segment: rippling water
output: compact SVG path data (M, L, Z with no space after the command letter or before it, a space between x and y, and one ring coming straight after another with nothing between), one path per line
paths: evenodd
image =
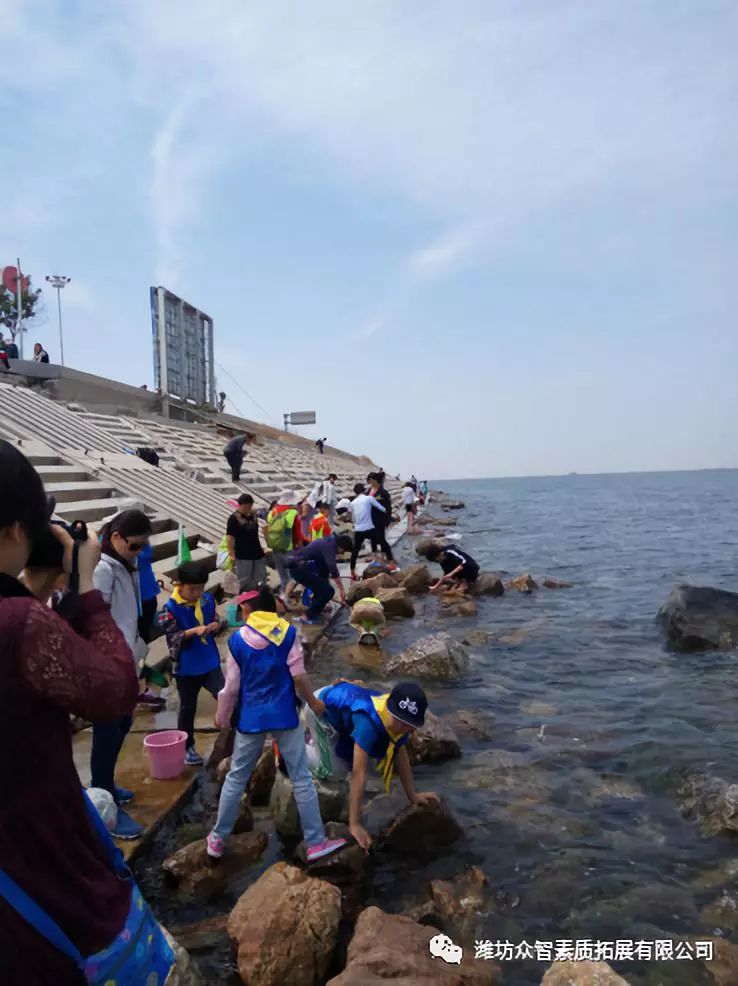
M482 600L477 618L436 624L459 635L473 627L491 631L490 643L473 649L471 672L456 684L429 687L433 711L444 713L460 706L488 712L495 720L491 742L465 741L462 760L417 770L420 787L441 791L465 827L469 839L453 856L440 858L421 872L395 864L378 870L376 902L399 911L429 877L456 873L463 862L479 862L498 896L494 911L479 922L480 937L531 941L557 938L648 939L719 933L738 941L738 912L717 922L703 910L734 884L728 861L738 857L738 843L729 838L704 839L680 814L674 787L686 767L738 780L738 724L735 713L736 655L677 655L664 651L653 616L674 585L684 581L736 589L738 470L712 472L472 481L436 484L468 505L458 514L461 543L485 568L572 581L575 588ZM621 964L618 970L634 984L695 984L705 981L695 963ZM435 626L435 601L427 599L415 621L395 622L385 646L394 651ZM505 982L524 985L540 982L543 966L509 962ZM321 671L341 670L337 645L317 663Z

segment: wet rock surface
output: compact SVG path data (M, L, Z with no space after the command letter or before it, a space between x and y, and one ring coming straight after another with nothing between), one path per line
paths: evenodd
M474 596L487 596L498 597L503 595L505 591L505 587L499 573L482 571L473 585L471 590Z
M232 755L235 736L235 730L231 728L222 730L219 733L207 762L207 769L211 771L215 771L221 762Z
M605 962L582 961L565 961L555 963L548 969L543 978L540 986L629 986L628 982L620 976Z
M264 832L250 832L230 837L227 844L228 851L221 860L213 860L207 855L205 839L199 840L183 847L163 862L162 868L167 879L176 885L180 891L208 899L223 893L230 881L237 875L259 860L267 848L268 838Z
M227 914L221 914L172 929L172 932L177 941L189 952L204 951L215 947L219 944L226 932Z
M738 646L738 594L724 590L690 585L681 585L673 590L658 613L657 618L669 646L674 649L682 651L726 650Z
M690 820L696 821L703 836L712 837L724 832L738 832L738 784L730 784L721 778L708 775L688 774L682 780L678 789L678 795L683 815Z
M302 838L302 830L291 782L278 770L270 799L270 808L278 834L287 842L299 842ZM328 779L315 782L323 822L344 820L346 813L346 803L348 792L348 782L343 779Z
M381 837L382 846L388 850L409 854L418 853L422 855L429 854L446 849L461 839L463 833L460 826L447 807L443 803L439 806L409 806L391 823Z
M355 921L370 891L373 863L372 859L353 839L347 825L341 823L329 822L325 825L326 835L330 839L343 838L347 840L346 847L328 856L311 863L306 862L307 843L301 843L296 852L297 857L303 865L307 874L318 879L324 880L340 889L342 917L346 920Z
M481 740L487 740L491 738L494 727L494 719L488 713L465 709L458 709L444 718L459 737Z
M439 928L461 944L471 944L476 937L477 929L490 905L490 891L488 881L483 871L475 866L451 881L443 880L432 880L430 887L430 898Z
M492 962L477 963L467 958L459 965L448 964L430 954L429 941L438 933L435 928L422 925L405 916L388 914L376 907L369 907L360 914L348 952L346 970L328 982L328 986L380 986L389 980L398 986L488 986L499 981L499 966Z
M475 616L477 613L477 607L474 600L457 594L443 594L440 599L440 604L438 612L439 616L445 618L461 618Z
M200 973L195 962L191 958L186 948L162 925L162 931L174 955L174 964L165 982L165 986L206 986L205 980Z
M427 565L421 563L408 566L402 570L401 579L401 586L411 593L419 595L428 592L431 582L431 576Z
M238 969L243 981L251 986L323 986L337 942L341 910L341 895L339 889L324 881L313 878L297 867L281 862L272 866L243 894L228 918L227 931L237 950Z
M347 593L347 600L350 606L362 599L369 597L377 597L379 590L384 589L393 589L398 587L398 581L396 577L388 573L382 573L372 578L352 583Z
M247 793L251 804L257 806L268 805L277 770L275 754L271 741L267 740L263 751L257 763L247 786Z
M465 672L469 660L465 647L448 634L438 633L421 638L400 654L388 656L386 669L389 674L408 678L419 677L432 677L444 679L455 679Z
M509 581L506 585L507 590L513 589L525 594L529 594L538 589L538 584L532 576L527 572Z
M454 729L447 717L440 718L427 711L424 726L412 733L408 742L408 753L412 764L431 763L436 763L458 758L462 755L461 745Z
M559 589L566 589L573 588L574 584L570 582L551 578L545 578L542 583L545 588L554 590Z
M383 588L377 591L376 597L382 604L385 615L389 618L397 617L406 618L412 618L415 614L415 609L412 598L409 592L406 588Z

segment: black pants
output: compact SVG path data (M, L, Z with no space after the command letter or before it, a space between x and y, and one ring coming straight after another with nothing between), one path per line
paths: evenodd
M132 722L132 716L126 716L113 722L100 724L93 724L93 735L91 755L91 787L106 789L115 798L115 788L114 775L116 763L125 738L131 728Z
M375 526L371 538L371 548L373 552L380 550L384 553L387 561L392 563L394 560L392 550L386 540L386 524L383 522L375 522Z
M316 619L335 595L335 591L328 580L315 573L307 564L290 567L289 572L292 579L312 591L313 595L312 600L306 614L308 619Z
M194 746L194 729L198 698L200 690L204 687L217 700L218 692L223 688L225 683L222 671L219 667L205 674L183 676L178 674L176 678L180 702L178 722L178 728L187 733L186 749L189 749Z
M224 455L231 469L232 480L237 483L240 479L240 475L244 457L243 453L225 453Z
M146 644L151 643L153 638L152 632L157 609L157 599L153 598L142 601L141 608L141 614L138 621L139 634Z

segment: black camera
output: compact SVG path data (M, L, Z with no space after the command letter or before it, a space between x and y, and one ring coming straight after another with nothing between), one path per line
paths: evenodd
M41 538L34 546L25 567L49 571L63 571L63 560L64 550L62 545L48 528ZM82 521L77 520L69 524L59 520L51 520L57 503L53 496L47 496L48 515L49 523L63 528L75 542L82 543L88 540L88 532L86 524Z

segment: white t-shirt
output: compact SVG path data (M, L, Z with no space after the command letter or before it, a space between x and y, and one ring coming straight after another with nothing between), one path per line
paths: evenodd
M374 498L364 494L359 494L351 503L351 510L354 522L354 527L357 532L362 532L374 529L374 523L372 517L372 507L386 513L383 505Z
M415 504L415 494L412 488L407 486L403 488L402 497L403 505L408 506Z

